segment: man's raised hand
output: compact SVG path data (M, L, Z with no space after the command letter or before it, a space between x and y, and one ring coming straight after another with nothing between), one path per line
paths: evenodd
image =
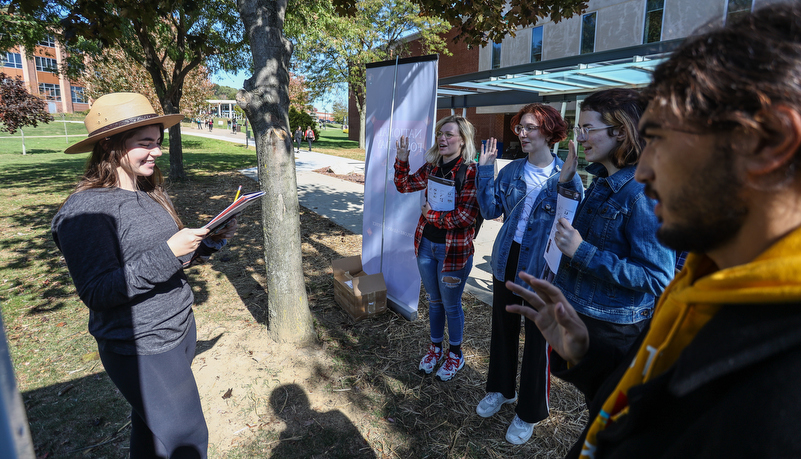
M558 288L548 282L536 278L524 272L520 272L520 278L531 286L537 294L510 281L506 282L506 287L529 303L532 307L517 305L509 305L505 308L508 312L520 314L524 316L535 323L542 333L546 340L559 355L572 364L577 364L586 353L589 347L589 335L586 326Z

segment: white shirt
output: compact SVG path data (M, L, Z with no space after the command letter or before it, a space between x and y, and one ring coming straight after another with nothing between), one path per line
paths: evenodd
M535 201L540 191L550 176L554 173L555 165L555 159L550 164L543 168L539 168L528 161L525 162L523 178L526 183L526 197L524 198L523 207L520 218L518 221L515 233L513 237L514 241L522 245L522 241L531 212Z

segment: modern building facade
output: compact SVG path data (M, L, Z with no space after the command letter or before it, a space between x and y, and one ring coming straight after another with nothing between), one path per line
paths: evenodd
M90 109L88 98L84 95L84 87L72 82L57 70L65 65L66 57L63 49L56 41L53 36L48 36L39 42L33 51L31 60L26 57L26 50L20 46L15 47L0 55L0 70L9 76L22 78L29 92L46 100L49 113L74 113Z
M587 9L583 13L556 23L547 18L530 27L519 29L515 35L480 48L470 48L461 43L453 43L454 31L445 37L454 56L439 56L438 119L450 113L464 114L476 126L478 139L497 137L507 151L514 148L518 141L509 126L513 115L525 104L535 102L548 103L560 110L569 123L573 123L582 99L592 92L613 87L641 88L649 83L652 69L667 57L683 39L706 26L717 26L765 5L790 1L784 0L589 0ZM351 124L350 139L358 139L357 126ZM351 113L351 119L358 119L356 113Z

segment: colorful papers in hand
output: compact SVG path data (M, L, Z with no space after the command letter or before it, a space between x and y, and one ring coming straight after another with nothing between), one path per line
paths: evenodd
M246 194L241 196L204 226L203 228L207 228L212 231L219 227L238 214L248 206L264 195L264 190Z

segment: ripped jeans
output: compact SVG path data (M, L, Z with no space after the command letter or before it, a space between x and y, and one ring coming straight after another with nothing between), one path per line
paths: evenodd
M442 342L444 338L444 326L447 318L450 345L458 345L462 343L464 324L464 315L461 299L473 262L472 255L468 260L466 264L461 270L449 272L442 272L446 252L444 243L434 243L423 237L418 248L417 262L422 281L429 298L429 310L430 332L432 342Z

